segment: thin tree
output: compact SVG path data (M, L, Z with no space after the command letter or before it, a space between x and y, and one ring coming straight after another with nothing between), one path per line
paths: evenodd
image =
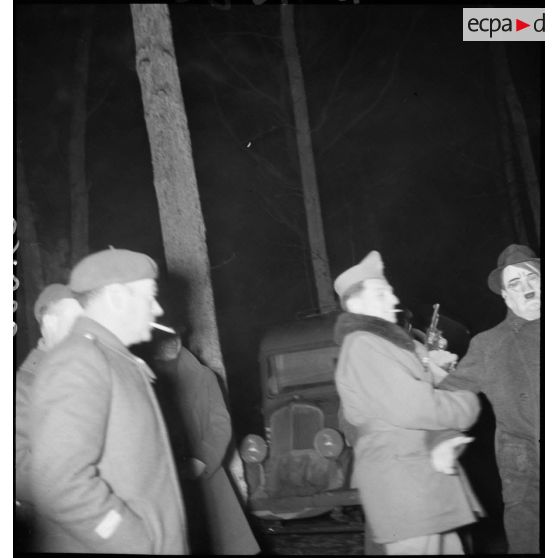
M23 156L23 149L21 145L21 140L17 140L17 237L19 241L19 249L13 258L23 265L17 265L19 285L19 289L23 291L26 302L25 307L25 328L28 348L33 347L39 337L39 330L33 312L33 305L44 285L44 277L42 261L38 240L34 216L27 186ZM21 324L21 318L16 312L16 322Z
M512 78L504 45L499 43L492 43L491 49L495 71L501 90L500 94L503 98L499 112L503 133L509 136L505 141L504 145L507 158L513 153L519 162L520 173L515 173L515 180L511 179L510 170L507 170L506 175L507 182L511 186L508 190L513 214L521 241L523 241L525 224L518 224L517 219L521 212L518 207L523 207L525 211L529 213L533 223L536 243L540 246L540 221L541 217L540 194L540 186L532 153L526 121L523 109ZM520 200L519 186L523 182L526 203Z
M318 298L318 305L321 312L326 312L336 307L332 289L332 282L324 235L319 193L312 144L312 140L302 68L296 41L293 6L283 0L281 7L281 34L285 59L287 67L294 114L300 173L302 183L310 252Z
M159 208L167 269L170 274L185 281L188 287L183 302L187 310L191 329L189 348L207 365L219 374L226 384L226 374L219 341L204 221L202 213L192 152L190 136L176 60L169 12L167 4L131 4L131 9L136 47L136 63L142 94L146 124L150 143L155 187ZM232 461L229 466L241 493L246 499L247 489L238 452L234 449Z
M80 18L81 32L78 38L75 52L69 139L68 146L68 168L71 208L70 233L71 245L70 262L72 266L89 252L89 196L86 175L86 156L87 89L89 70L89 58L92 29L91 17L93 8L89 5L84 12L81 7Z

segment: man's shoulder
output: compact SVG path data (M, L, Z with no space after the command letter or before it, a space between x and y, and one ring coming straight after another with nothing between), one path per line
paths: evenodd
M81 361L86 363L90 367L97 367L102 366L106 359L103 354L102 348L94 336L77 333L70 333L70 335L55 347L46 353L38 367L40 371L51 369L57 367L63 367L73 361Z
M506 320L503 320L495 326L489 329L479 333L472 338L472 342L481 345L489 345L493 344L499 340L507 337L510 332L510 328Z
M45 351L38 348L34 348L26 357L18 369L17 372L18 375L24 374L34 374L41 361L45 358Z
M183 347L181 350L179 357L179 369L181 373L189 375L191 380L194 378L201 382L210 382L215 376L214 370L206 366L189 350Z
M387 358L393 358L398 359L402 354L406 353L399 345L384 337L371 332L361 330L357 330L346 335L343 342L342 348L347 356L352 359L363 359L368 360L370 354L373 353L378 356L383 355Z

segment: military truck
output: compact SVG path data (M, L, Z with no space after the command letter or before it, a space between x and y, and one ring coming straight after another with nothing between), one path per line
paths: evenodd
M338 311L327 314L317 315L274 327L266 333L260 345L259 358L262 392L262 408L265 430L265 438L255 434L247 435L241 443L241 454L244 464L249 493L249 510L258 517L264 519L294 519L313 517L341 507L359 505L357 490L350 487L353 457L352 450L339 424L339 399L334 382L334 373L339 350L333 339L333 330Z

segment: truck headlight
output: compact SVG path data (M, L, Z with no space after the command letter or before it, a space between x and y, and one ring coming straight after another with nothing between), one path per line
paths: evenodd
M341 453L344 447L344 442L342 436L337 430L330 428L323 428L315 435L314 442L314 447L317 452L324 457L332 459L338 457Z
M240 449L240 455L243 461L247 463L262 463L267 456L268 448L266 443L262 437L254 434L249 434L243 440Z

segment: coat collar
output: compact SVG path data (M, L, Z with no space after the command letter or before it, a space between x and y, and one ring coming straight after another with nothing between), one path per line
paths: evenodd
M96 321L86 316L80 316L76 321L73 327L73 334L83 336L89 339L97 341L113 350L134 363L146 376L150 381L154 381L155 376L151 370L141 358L134 356L116 335Z
M533 323L540 322L540 318L536 320L527 320L523 318L518 316L509 308L508 308L506 317L504 321L516 334L525 326Z
M344 312L338 318L335 327L334 337L337 344L341 344L345 336L355 331L364 331L386 339L400 348L413 352L415 351L415 345L413 339L406 333L404 329L397 325L380 318L359 314Z
M104 344L117 351L124 353L129 353L127 348L116 335L96 321L86 316L80 316L76 321L73 327L73 332L78 335L84 336L88 338L92 337L100 340Z

